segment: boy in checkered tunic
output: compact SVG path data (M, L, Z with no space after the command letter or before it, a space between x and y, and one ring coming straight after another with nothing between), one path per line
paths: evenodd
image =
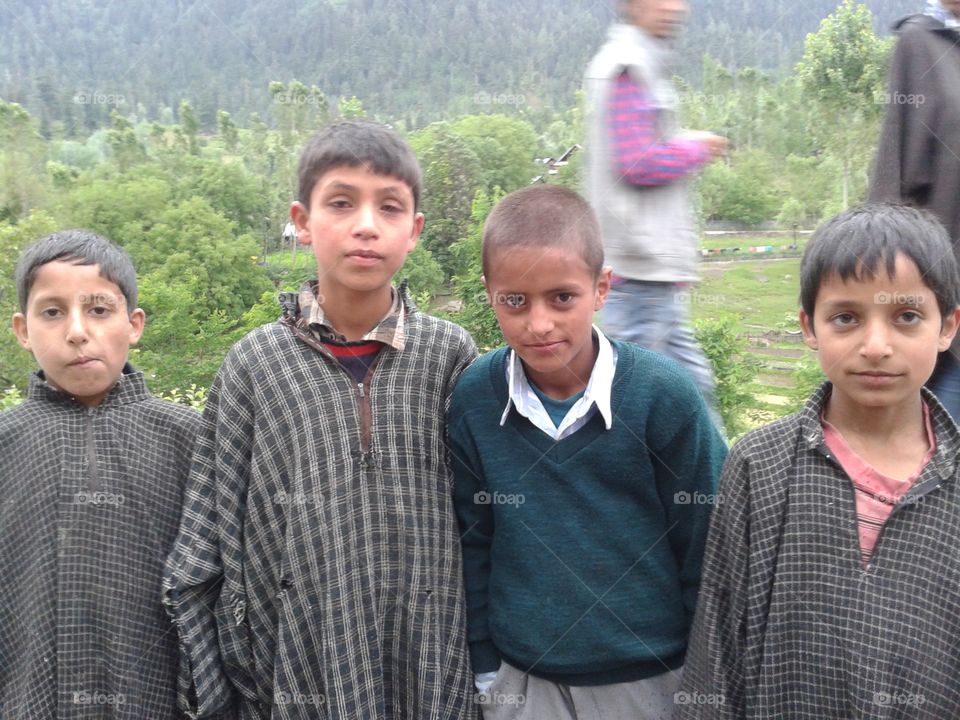
M282 319L249 333L228 355L211 388L188 492L180 538L168 562L166 597L178 625L183 658L182 706L197 717L234 707L242 718L461 720L475 713L465 639L461 563L445 441L445 413L456 378L475 356L474 343L463 328L418 312L405 286L390 283L418 239L425 218L417 211L422 174L410 147L391 129L369 122L347 122L328 127L311 140L301 155L299 199L290 210L300 241L313 247L319 277L282 298Z
M33 354L41 369L30 377L26 401L0 415L0 715L7 720L22 718L148 718L162 720L184 717L176 708L177 639L161 604L160 586L164 563L176 536L193 446L200 418L192 409L156 399L147 390L142 375L127 364L128 348L140 339L145 315L138 307L135 271L127 254L104 238L83 230L69 230L44 237L23 251L15 273L20 310L13 317L13 328L21 345Z
M801 320L805 344L817 352L827 379L801 411L747 435L734 446L721 478L721 503L711 522L699 599L682 691L677 696L680 718L773 718L794 720L960 718L960 492L960 432L949 415L925 385L939 353L948 349L959 325L957 265L945 230L931 214L906 207L877 204L854 208L830 220L813 235L801 262Z

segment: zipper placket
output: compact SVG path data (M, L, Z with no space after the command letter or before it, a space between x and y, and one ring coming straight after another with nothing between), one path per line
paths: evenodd
M96 408L87 408L85 412L85 433L88 468L89 491L96 492L99 490L99 476L94 433L93 431L94 419Z
M881 527L874 544L870 559L865 566L862 561L862 549L859 544L859 524L856 500L856 489L846 472L824 442L816 448L826 459L834 464L843 474L846 480L854 510L855 537L857 538L857 550L858 564L862 571L868 570L874 563L875 558L888 525L892 518L908 505L915 505L919 499L940 488L941 484L933 480L929 480L921 484L914 484L904 497L895 505ZM918 487L924 489L914 494Z
M361 456L360 458L361 468L366 470L372 467L370 456L370 449L372 438L372 406L369 389L372 384L373 374L381 359L384 349L382 349L370 366L363 381L356 384L358 395L358 406L361 438L360 443Z

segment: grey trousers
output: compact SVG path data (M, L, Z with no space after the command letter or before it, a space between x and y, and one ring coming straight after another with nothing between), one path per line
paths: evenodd
M481 698L484 720L671 720L675 710L675 693L679 690L682 668L653 677L633 682L598 686L571 686L559 684L529 675L503 661L494 683Z

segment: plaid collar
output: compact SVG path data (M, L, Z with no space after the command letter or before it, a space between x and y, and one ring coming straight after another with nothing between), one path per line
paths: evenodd
M347 343L346 338L337 332L327 319L316 294L318 283L315 279L302 284L298 294L299 316L296 324L300 329L305 331L321 342ZM400 289L392 288L392 305L387 314L366 334L361 338L361 342L377 341L401 351L405 345L405 334L404 330L405 312L403 297L405 289L402 285Z
M936 450L932 460L940 476L945 479L953 476L960 452L960 430L948 412L932 392L925 387L920 389L922 398L929 409L930 419L936 438ZM823 426L821 420L832 390L832 383L825 381L809 398L799 413L799 421L803 440L807 448L814 449L825 444Z
M99 404L98 408L124 405L141 401L152 397L146 386L143 373L126 362L117 382ZM41 400L46 399L63 404L84 407L69 394L55 387L48 382L42 370L38 370L30 374L27 391L27 398Z

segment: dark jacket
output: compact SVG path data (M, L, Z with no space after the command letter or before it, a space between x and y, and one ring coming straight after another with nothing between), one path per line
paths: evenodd
M960 432L933 394L923 390L938 444L934 456L886 521L868 567L862 564L853 486L825 445L820 417L832 387L826 382L799 412L745 435L732 449L720 480L720 501L711 521L699 598L678 703L678 720L936 720L960 717L960 553L960 486L957 481Z
M235 704L241 718L297 719L466 720L475 716L466 642L461 560L445 441L445 412L457 377L476 355L474 344L463 328L418 312L404 292L404 350L384 346L367 382L358 385L327 348L280 321L254 330L232 348L210 389L186 495L184 519L165 582L166 599L176 619L182 651L181 707L200 718Z
M893 25L900 36L893 57L886 100L888 104L880 140L869 196L874 201L903 202L933 211L948 229L957 251L960 247L960 34L928 15L910 15Z
M119 382L96 408L87 408L45 382L40 374L32 375L26 402L0 415L0 716L4 720L47 719L172 720L183 717L176 707L177 640L160 601L160 586L165 558L177 535L184 489L200 417L194 410L151 397L140 373L127 366Z

